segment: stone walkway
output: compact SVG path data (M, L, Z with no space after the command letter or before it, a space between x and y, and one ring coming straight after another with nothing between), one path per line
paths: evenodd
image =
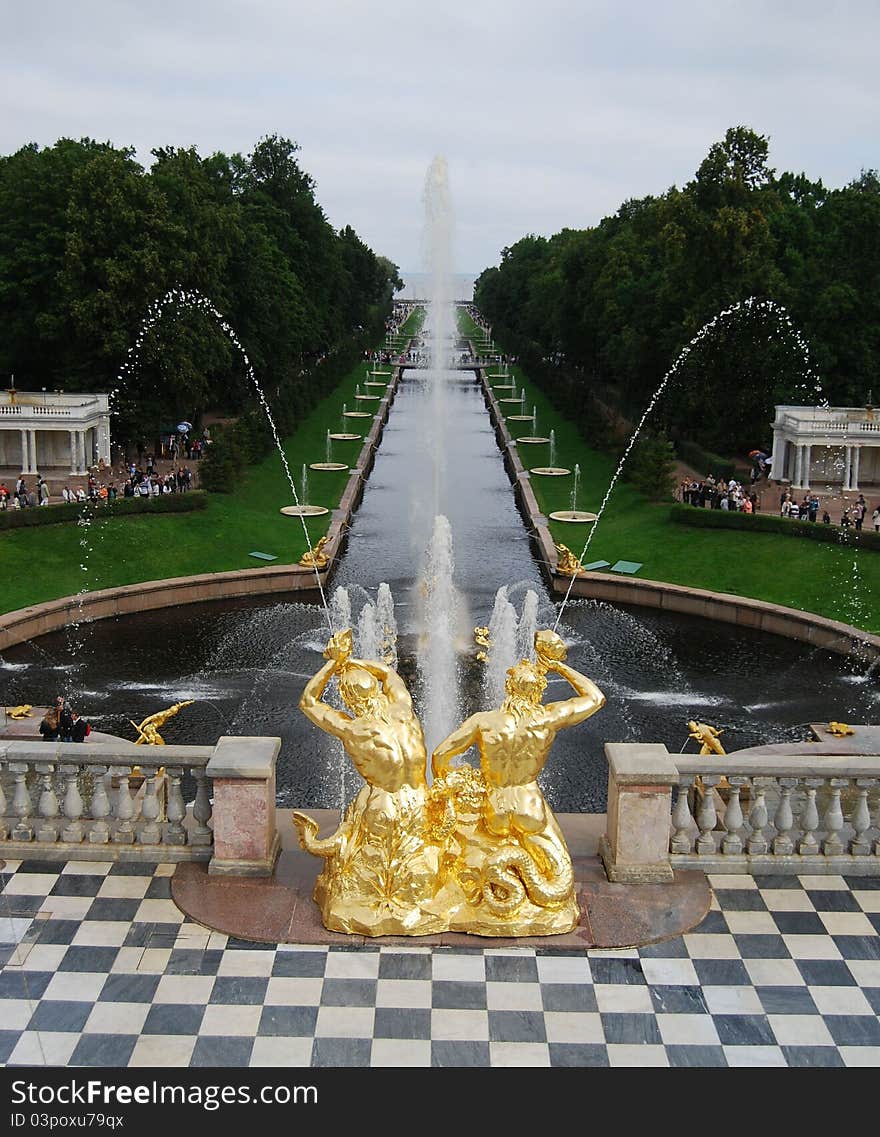
M263 942L199 924L174 901L176 866L77 862L8 861L0 877L0 1063L5 1066L127 1067L257 1067L880 1066L880 880L842 877L710 877L703 881L709 908L693 927L651 942L615 947L479 940L428 945L418 940L353 940L325 933L307 942ZM604 886L620 897L625 886Z

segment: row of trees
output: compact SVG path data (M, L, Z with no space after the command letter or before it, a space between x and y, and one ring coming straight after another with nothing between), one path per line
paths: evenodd
M597 406L615 409L636 422L680 354L697 337L659 399L651 421L672 438L700 441L707 450L739 455L769 443L774 404L860 405L877 385L880 360L880 179L870 170L840 190L829 190L801 174L777 173L768 166L768 139L743 126L728 129L723 141L713 145L691 181L660 196L624 202L615 215L586 230L566 229L549 238L529 235L503 251L500 266L485 269L475 285L475 303L508 348L533 361L549 394L587 419ZM697 333L726 310L705 334ZM744 305L752 297L762 304Z
M235 415L254 401L240 350L205 311L184 303L169 303L146 334L140 330L148 307L173 289L206 296L233 328L271 402L279 426L287 430L320 393L321 383L381 334L395 289L402 286L397 267L368 248L351 227L334 230L316 199L313 179L299 167L296 143L273 135L260 140L251 154L200 156L195 149L154 149L152 166L145 171L131 150L88 139L62 139L49 149L31 145L0 159L0 369L21 389L118 391L116 437L149 438L163 426L183 418L196 423L207 408Z

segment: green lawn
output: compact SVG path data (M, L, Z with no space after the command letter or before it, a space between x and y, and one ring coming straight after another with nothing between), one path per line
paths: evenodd
M106 587L193 574L259 567L266 563L248 556L253 550L276 555L279 563L293 563L326 532L330 516L300 520L279 513L293 498L280 455L274 451L263 463L249 470L231 495L210 495L207 510L189 513L95 521L87 530L69 523L0 533L1 611L6 612L42 601ZM595 527L551 522L551 533L585 561L624 559L643 563L640 577L757 598L816 613L880 633L880 553L765 534L688 528L669 523L667 507L647 501L619 479ZM525 385L527 409L537 406L539 434L555 433L557 464L570 468L581 467L577 508L599 513L616 468L609 456L590 450L572 425L557 414L542 393L515 367L518 389ZM326 432L340 429L343 403L354 410L356 384L363 383L368 365L360 362L338 388L330 393L283 446L299 496L302 464L325 460ZM350 473L308 471L310 503L335 508ZM573 477L531 479L543 512L569 508ZM520 446L521 459L526 467L549 464L548 445ZM362 442L333 442L332 460L355 464ZM532 433L532 424L509 422L512 436ZM412 332L422 320L417 309L406 326Z
M264 567L268 563L248 556L256 551L277 555L279 564L296 562L327 530L331 515L301 519L280 514L281 508L295 501L280 455L276 449L260 464L244 471L241 481L230 494L210 494L207 509L190 513L96 520L87 528L68 523L0 532L0 568L3 580L0 612L7 612L39 602L91 590L200 573ZM355 396L358 384L363 384L372 364L360 361L346 378L315 409L283 446L298 498L301 494L302 465L326 460L326 431L341 432L343 404L351 411L359 406ZM308 471L308 503L336 508L351 471ZM332 461L355 466L363 441L332 441ZM346 419L345 431L367 435L373 420ZM415 312L404 327L411 333L419 326L422 314Z
M525 387L527 412L537 407L537 435L555 435L556 464L574 471L576 463L580 468L577 509L602 514L596 525L549 522L554 540L567 546L586 563L603 559L613 564L620 559L643 563L639 577L760 599L849 623L874 633L880 633L880 552L775 535L685 527L669 522L667 505L650 503L619 477L603 510L602 506L617 466L609 456L589 449L575 427L561 416L518 366L512 368L518 393ZM574 475L562 477L532 477L531 483L543 513L570 509ZM550 465L549 444L519 446L520 461L527 468ZM513 438L533 433L532 423L506 422ZM462 312L460 325L465 334L472 332L473 322ZM519 407L502 405L499 410L517 415Z

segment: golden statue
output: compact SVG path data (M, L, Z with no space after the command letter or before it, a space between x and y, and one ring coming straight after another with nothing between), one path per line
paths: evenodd
M307 567L314 567L320 569L326 568L329 562L329 556L323 551L329 540L329 536L325 535L321 537L316 545L305 552L298 563L302 566Z
M19 720L29 717L33 717L31 713L33 708L31 704L24 704L13 707L5 708L8 719Z
M563 544L556 543L556 548L558 553L557 566L557 572L561 574L576 576L585 571L579 558L568 548Z
M350 629L333 634L323 654L329 660L306 685L298 706L315 725L339 739L366 783L345 813L335 833L324 839L317 838L318 824L306 814L296 811L291 815L303 849L326 860L314 888L314 899L321 909L324 925L331 930L370 935L423 935L445 930L444 914L428 909L438 885L439 848L430 842L426 830L428 791L426 776L427 753L422 729L403 679L387 664L351 658L353 639ZM328 705L321 697L334 677L348 713Z
M138 732L139 737L135 741L136 745L145 744L162 746L166 744L159 733L159 728L184 707L192 704L193 700L187 700L175 704L164 710L147 717L139 724L134 723L133 720L129 720Z
M571 859L558 824L537 782L558 731L584 721L604 705L605 697L594 683L565 663L566 647L559 635L549 629L535 633L536 663L524 659L508 670L504 698L499 709L475 713L435 748L431 758L436 790L454 772L450 760L477 746L484 793L476 822L465 821L454 834L461 851L450 873L464 893L466 905L451 913L450 930L497 936L558 934L572 930L580 922ZM541 702L549 672L557 673L573 687L576 696L545 704Z
M836 737L842 737L854 734L854 731L851 727L844 723L836 721L830 721L828 725L829 733Z
M477 645L484 649L491 648L490 631L489 627L482 626L474 627L474 638ZM487 650L481 650L476 653L476 659L484 663L488 658Z
M725 756L726 752L718 737L724 732L710 725L692 720L688 722L689 737L694 739L701 744L700 755L706 755L712 753Z

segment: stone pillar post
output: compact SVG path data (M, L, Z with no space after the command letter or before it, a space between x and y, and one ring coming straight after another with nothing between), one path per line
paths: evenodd
M771 468L769 474L770 480L780 480L785 476L784 463L785 440L781 430L774 430L773 437L771 460Z
M851 489L852 462L852 447L848 445L845 448L845 469L844 474L843 489L847 490Z
M20 429L21 462L20 467L22 473L27 473L29 470L29 452L28 431L24 429Z
M853 454L850 484L851 490L859 490L860 456L860 447L856 445L853 449Z
M36 429L28 430L29 442L29 462L28 471L34 473L38 471Z
M799 443L795 445L795 455L794 472L792 480L792 485L797 487L801 486L802 482L803 448Z
M78 471L77 466L76 437L75 432L71 430L69 433L70 459L70 475L76 475Z
M623 883L672 882L674 876L669 857L671 822L672 787L679 781L677 769L664 744L606 744L605 749L609 770L606 834L600 840L599 853L610 881Z
M802 485L807 489L811 486L811 445L806 443L803 447L803 458Z
M281 738L224 736L219 739L206 769L206 775L213 780L213 823L214 843L213 856L207 867L210 875L270 876L281 848L276 821L275 765L281 748Z

